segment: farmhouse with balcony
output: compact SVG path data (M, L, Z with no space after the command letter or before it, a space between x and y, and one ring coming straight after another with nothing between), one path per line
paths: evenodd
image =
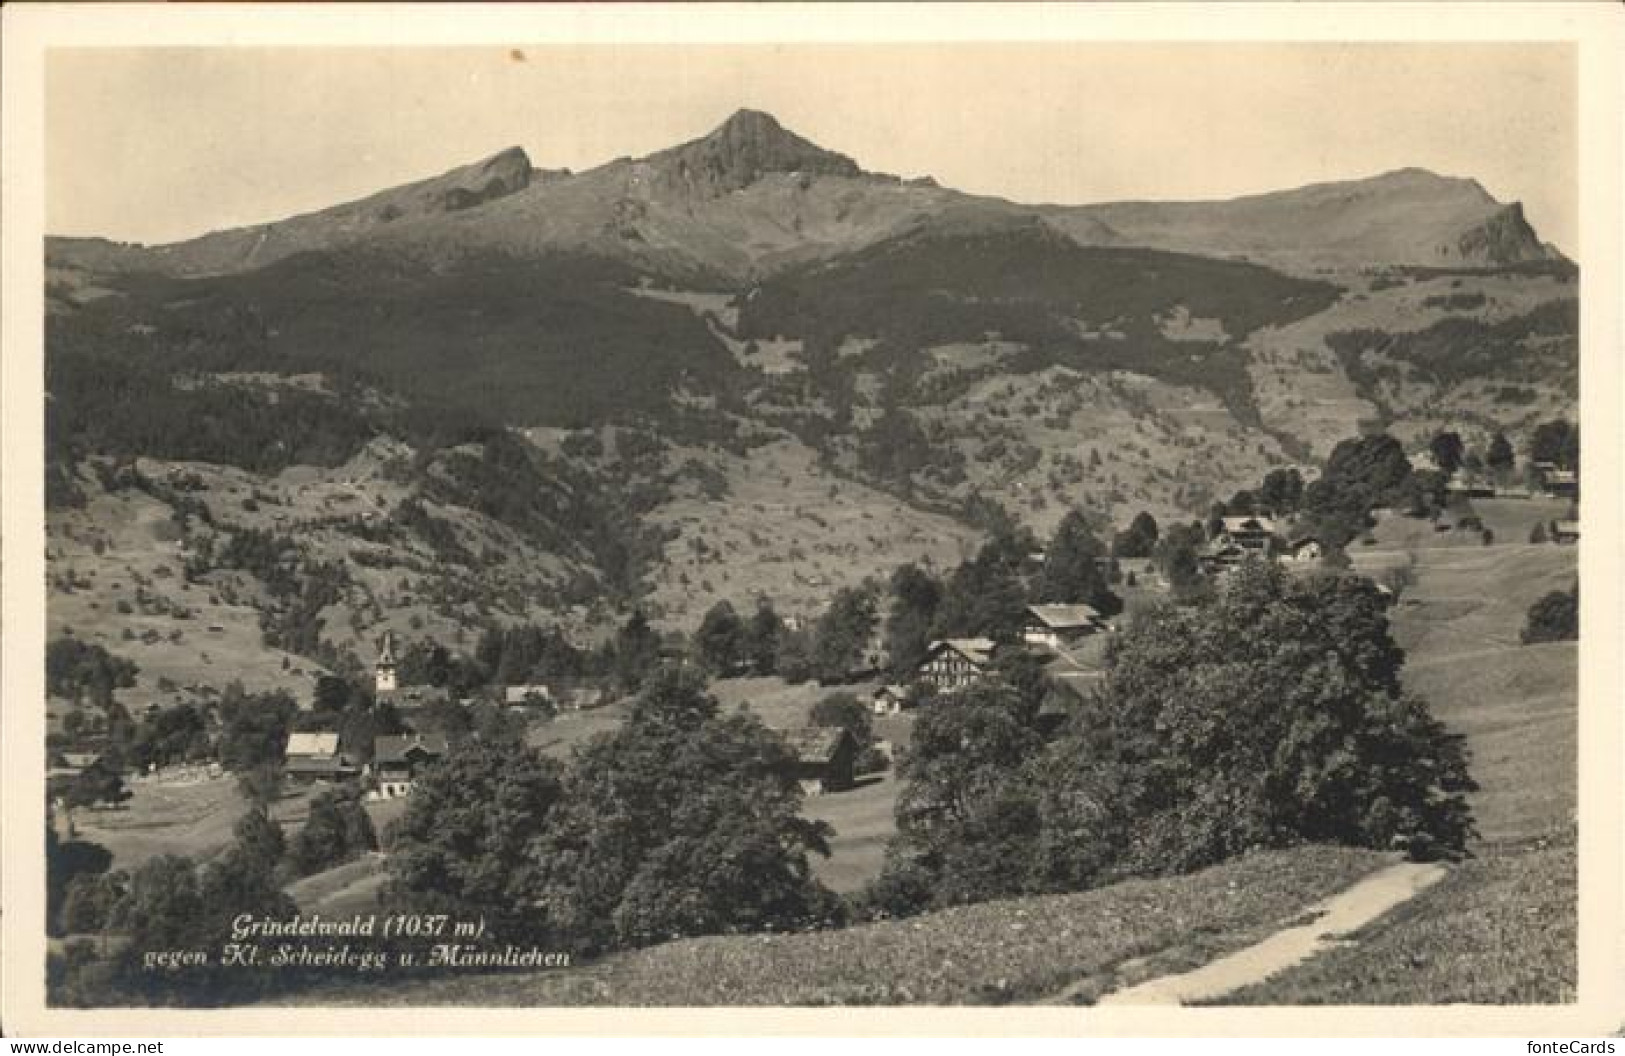
M1278 526L1272 518L1248 515L1244 516L1226 516L1221 519L1221 528L1214 541L1223 540L1249 553L1267 557L1272 554L1278 534Z
M1027 606L1021 635L1027 644L1043 646L1056 650L1075 645L1084 639L1109 629L1107 623L1097 610L1086 604L1043 604Z
M991 666L995 644L991 639L980 637L938 640L932 643L917 672L918 679L939 693L950 693L963 689L982 677Z
M372 772L377 781L376 798L387 799L409 794L414 783L426 767L444 758L450 749L445 737L437 734L382 735L375 739Z

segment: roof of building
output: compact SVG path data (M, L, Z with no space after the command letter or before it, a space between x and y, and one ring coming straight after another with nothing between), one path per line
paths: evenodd
M934 654L943 648L952 649L978 665L985 665L991 662L996 643L991 639L984 637L974 638L955 638L939 640L932 642L928 655Z
M525 698L533 695L548 699L560 696L578 696L590 693L602 693L606 687L606 680L587 676L561 676L536 683L505 686L504 691L505 702L509 704L522 704Z
M834 759L843 742L852 740L852 734L843 727L801 727L777 731L797 761L804 763L827 763Z
M1577 483L1577 472L1570 470L1554 469L1545 473L1545 480L1547 484Z
M1224 532L1229 533L1240 531L1263 531L1274 534L1277 530L1276 522L1268 517L1248 515L1240 516L1226 516L1221 519Z
M1100 623L1103 614L1088 604L1042 604L1028 606L1026 612L1052 630L1063 630L1084 627L1094 627Z
M285 764L285 770L291 773L316 774L335 774L353 772L354 768L348 760L341 756L296 756L288 758Z
M398 708L410 708L421 707L433 702L453 699L453 693L449 688L423 685L409 685L390 690L379 691L376 695L378 699L387 701Z
M874 691L873 696L877 697L884 696L893 696L899 698L907 697L908 689L906 686L898 684L883 684Z
M417 749L432 756L444 756L450 749L444 734L411 734L406 735L385 735L377 737L374 742L374 762L380 764L405 762L410 751Z
M337 754L339 746L339 734L334 732L310 731L312 732L293 732L288 735L285 754L291 760L297 757L330 757Z
M1566 519L1561 519L1553 522L1553 531L1563 534L1571 534L1578 535L1580 532L1580 523L1578 520Z

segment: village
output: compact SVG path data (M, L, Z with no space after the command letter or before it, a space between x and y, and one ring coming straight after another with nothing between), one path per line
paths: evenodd
M1356 540L1340 546L1316 533L1311 517L1241 501L1247 512L1215 512L1204 525L1172 526L1154 540L1125 532L1086 556L1091 568L1081 595L1036 600L1050 555L1042 545L1017 556L1015 575L1028 599L976 633L914 639L907 656L887 629L900 604L877 585L861 640L839 667L797 683L743 659L709 659L700 639L666 634L648 651L649 663L702 670L724 705L754 711L781 740L810 817L828 820L836 830L832 856L813 865L838 890L856 890L875 876L899 791L896 770L919 712L977 685L1017 656L1037 666L1049 687L1042 710L1046 728L1057 729L1105 678L1110 644L1127 619L1162 600L1217 585L1250 562L1275 565L1298 577L1354 562L1395 605L1408 585L1417 547L1491 544L1493 535L1474 511L1473 500L1541 509L1527 540L1561 546L1578 541L1576 473L1550 462L1531 460L1518 484L1453 472L1440 502L1421 519L1375 508L1377 521L1417 524L1432 541L1407 528L1408 565L1389 550L1365 554ZM164 728L158 740L185 747L151 754L145 767L106 748L121 732L105 722L56 718L49 753L53 810L60 839L100 839L131 865L143 856L141 826L120 825L120 814L202 788L226 788L249 772L263 785L270 816L294 835L314 802L339 789L362 804L374 831L364 847L345 847L335 866L358 853L374 864L343 889L343 898L365 900L377 889L390 830L420 779L486 722L500 721L549 754L564 756L625 720L628 685L613 672L552 674L536 669L524 681L470 686L467 679L425 678L421 661L404 677L401 642L388 630L379 640L366 683L338 687L338 680L287 694L293 705L266 722L214 712L200 724L189 710L146 709L121 736L143 742L145 727ZM779 635L816 636L822 617L793 615L780 621ZM248 723L249 754L223 745L225 725ZM1408 455L1417 472L1440 474L1430 451ZM420 660L433 643L412 643ZM226 802L215 792L199 800Z

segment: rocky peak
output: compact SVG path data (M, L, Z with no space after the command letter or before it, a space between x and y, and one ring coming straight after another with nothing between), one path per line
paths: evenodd
M656 155L649 159L661 172L662 182L672 189L709 197L741 189L772 173L799 173L811 175L857 176L862 172L851 158L823 149L786 129L768 113L747 109L738 111L709 135Z

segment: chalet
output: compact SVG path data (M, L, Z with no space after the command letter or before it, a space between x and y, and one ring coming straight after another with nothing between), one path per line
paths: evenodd
M1247 552L1267 556L1271 553L1278 533L1277 525L1271 517L1249 516L1223 516L1220 530L1215 541L1223 540Z
M1325 548L1318 538L1311 536L1303 536L1291 540L1286 546L1285 560L1297 565L1311 565L1318 564L1324 556Z
M900 713L906 705L908 697L907 687L894 684L886 684L877 688L872 697L872 710L875 715L894 715Z
M293 732L288 735L285 751L284 774L294 782L309 782L317 780L338 781L356 776L358 770L339 750L339 735L335 732Z
M1555 497L1573 497L1577 495L1579 487L1578 474L1573 470L1553 469L1542 474L1542 488L1546 494Z
M917 670L918 679L939 693L952 693L967 687L986 673L992 662L995 643L987 638L943 639L932 643L926 657Z
M445 757L449 750L445 736L436 734L382 735L374 740L373 773L377 780L377 797L385 799L408 795L415 781L426 767Z
M1578 543L1580 536L1580 521L1572 519L1553 520L1549 527L1548 537L1555 543L1566 544Z
M792 765L793 774L807 796L850 789L854 783L858 745L851 732L842 727L808 727L779 731L793 758Z
M1480 498L1493 498L1496 494L1496 490L1493 484L1475 481L1464 481L1454 480L1446 485L1446 491L1447 499L1452 500Z
M1060 649L1075 644L1085 638L1108 629L1106 622L1097 610L1087 604L1045 604L1027 606L1022 632L1023 640L1029 644L1046 646L1051 649Z
M1204 571L1213 574L1230 570L1236 568L1256 552L1245 549L1222 535L1213 539L1197 558Z
M558 711L591 709L602 705L608 701L608 687L605 679L560 676L536 683L506 686L504 690L504 702L508 708L523 708L538 702L548 704Z
M99 752L87 751L66 751L54 754L48 759L47 780L67 781L77 777L86 770L100 762L102 757Z

